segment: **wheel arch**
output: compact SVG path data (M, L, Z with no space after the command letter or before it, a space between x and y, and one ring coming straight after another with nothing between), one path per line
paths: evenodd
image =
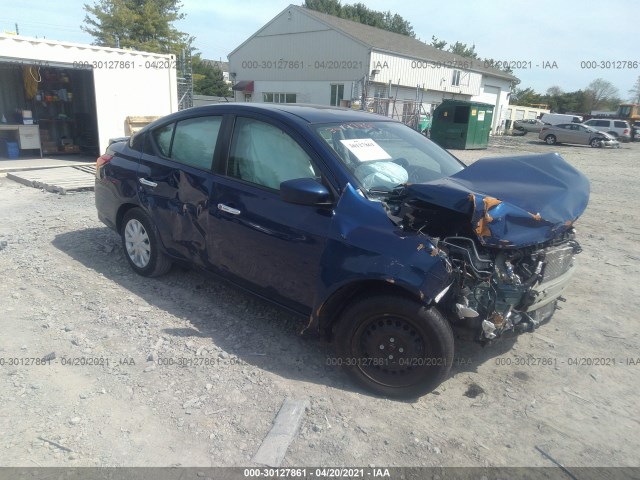
M121 205L118 210L116 216L116 228L118 233L121 233L122 229L122 222L127 212L135 208L140 208L139 205L131 203L126 203Z
M330 294L320 307L315 310L312 315L311 323L316 323L318 332L321 336L330 341L333 336L333 328L336 324L342 312L346 309L348 305L364 296L377 295L394 295L410 299L427 305L432 302L425 302L424 296L408 287L400 284L391 279L387 280L379 279L367 279L354 281L340 287Z

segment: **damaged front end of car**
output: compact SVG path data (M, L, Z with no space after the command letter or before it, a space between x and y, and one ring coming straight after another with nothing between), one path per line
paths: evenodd
M437 306L454 323L470 326L475 329L479 341L488 342L510 331L529 331L551 318L575 270L574 257L582 250L575 238L574 223L586 208L589 196L589 183L586 177L556 154L482 159L454 175L427 183L404 185L396 189L384 201L389 216L403 231L425 234L441 253L447 256L452 267L453 283Z

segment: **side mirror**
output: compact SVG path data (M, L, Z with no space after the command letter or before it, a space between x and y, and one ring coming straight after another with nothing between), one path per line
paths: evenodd
M331 195L327 188L314 179L310 178L300 178L285 181L280 184L280 195L283 201L290 203L311 206L331 205Z

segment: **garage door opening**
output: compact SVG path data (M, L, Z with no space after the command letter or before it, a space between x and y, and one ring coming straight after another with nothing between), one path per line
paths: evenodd
M25 61L0 61L0 159L18 159L40 158L41 156L62 158L66 156L80 160L80 157L95 158L99 153L98 129L93 71L89 69L78 69L61 66L45 66Z

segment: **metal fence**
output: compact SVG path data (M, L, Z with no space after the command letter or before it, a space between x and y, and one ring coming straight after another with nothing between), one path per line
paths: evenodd
M193 107L193 80L191 54L189 50L183 51L177 60L176 71L177 79L178 111Z

